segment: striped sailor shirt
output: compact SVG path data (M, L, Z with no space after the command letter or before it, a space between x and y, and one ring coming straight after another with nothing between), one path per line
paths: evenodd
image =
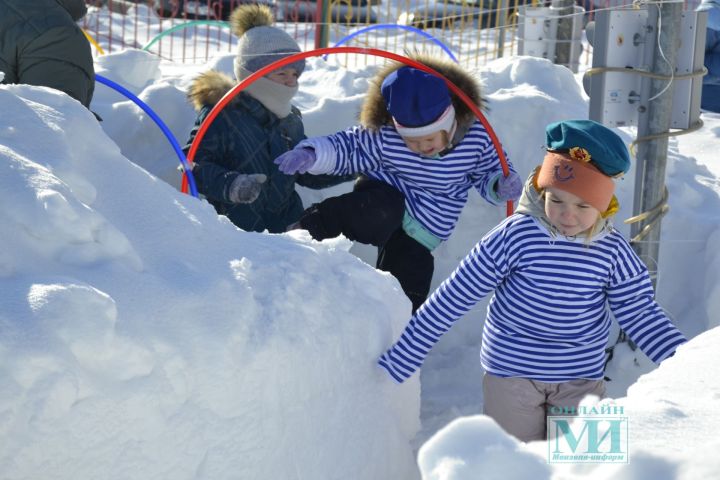
M469 189L475 187L483 198L495 206L501 202L493 191L494 182L502 173L499 157L493 143L483 125L476 120L459 143L439 158L425 158L411 151L394 128L386 125L375 131L359 126L325 137L318 137L302 141L299 147L310 146L315 149L317 160L309 172L314 174L329 173L340 175L363 173L370 177L392 185L404 194L406 201L406 211L428 231L442 240L448 239L456 225L461 212L466 203ZM508 165L514 173L514 168Z
M658 363L674 353L676 348L686 340L682 333L673 325L655 301L652 285L646 268L623 237L614 229L602 232L588 245L584 238L572 239L554 236L535 217L516 213L487 233L410 320L399 340L380 358L379 362L399 383L408 378L417 370L432 347L449 328L487 294L494 292L488 306L481 347L481 362L485 371L501 377L520 377L552 383L581 379L597 380L602 378L612 313L621 327L649 358Z

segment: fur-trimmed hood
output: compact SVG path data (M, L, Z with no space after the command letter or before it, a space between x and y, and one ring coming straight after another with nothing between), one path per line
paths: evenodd
M360 113L360 122L364 127L375 130L385 125L392 125L392 118L387 110L385 102L381 92L381 85L385 78L392 72L405 65L395 62L380 70L372 80ZM425 54L416 53L409 55L409 57L439 72L463 91L478 107L482 107L484 102L481 96L479 83L467 72L454 62ZM475 119L475 115L469 107L456 95L451 91L451 96L456 115L459 130L465 129L471 125Z
M222 97L236 85L236 82L229 76L221 72L212 70L202 74L193 80L187 94L196 111L200 111L205 106L211 106L217 104Z

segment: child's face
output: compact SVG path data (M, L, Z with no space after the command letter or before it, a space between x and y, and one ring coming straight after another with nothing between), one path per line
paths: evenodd
M273 71L265 76L271 81L290 87L294 87L298 85L298 80L299 74L295 68L290 67Z
M407 147L413 152L423 156L430 157L443 151L448 146L448 136L446 131L442 130L437 132L423 136L415 137L402 137Z
M569 237L574 236L587 231L595 224L599 217L600 213L597 209L590 205L580 198L568 192L553 188L548 188L545 192L545 212L551 224L562 234Z

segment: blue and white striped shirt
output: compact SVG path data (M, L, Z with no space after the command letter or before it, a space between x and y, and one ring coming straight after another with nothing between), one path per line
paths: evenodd
M327 173L342 175L364 173L370 177L392 185L404 194L406 199L406 211L428 231L442 240L449 238L467 201L468 190L473 187L492 205L501 203L492 190L495 181L502 172L497 152L487 132L481 123L476 120L460 142L439 159L423 157L409 150L402 138L393 127L385 126L376 131L357 126L329 136L304 140L298 147L311 146L315 149L317 160L309 172L314 174ZM508 165L514 173L514 168Z
M686 342L685 337L670 321L655 301L651 281L644 265L621 235L614 229L596 236L588 246L582 238L574 240L554 236L534 217L516 213L497 226L484 237L414 315L395 345L380 357L379 363L400 383L408 378L417 370L432 347L449 328L487 294L495 291L488 306L481 347L481 363L486 372L503 377L521 377L553 383L579 379L602 379L610 324L610 311L631 339L656 363L673 354L678 345Z

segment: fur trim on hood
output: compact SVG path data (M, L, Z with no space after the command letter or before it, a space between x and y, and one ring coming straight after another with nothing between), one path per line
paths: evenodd
M541 219L545 224L549 224L545 214L544 200L542 196L542 193L536 185L536 178L539 168L538 166L531 172L524 185L523 191L519 200L515 213L521 213Z
M392 72L405 65L397 62L393 63L381 69L371 81L360 115L360 122L364 127L375 130L385 125L393 125L392 118L387 110L385 102L381 92L381 86L384 79ZM482 108L484 103L480 93L480 86L472 75L450 60L441 59L427 54L413 53L409 57L437 71L445 76L461 90L477 105ZM465 103L451 91L452 102L455 109L458 126L458 130L463 130L469 127L475 119L475 115Z
M231 14L229 20L232 32L238 37L240 37L249 30L255 27L264 26L272 26L274 22L274 16L272 10L266 5L251 4L247 5L243 5L235 9Z
M202 74L193 80L188 91L188 97L196 110L200 111L203 107L217 104L224 95L234 87L236 83L232 78L225 74L220 72L211 70Z

